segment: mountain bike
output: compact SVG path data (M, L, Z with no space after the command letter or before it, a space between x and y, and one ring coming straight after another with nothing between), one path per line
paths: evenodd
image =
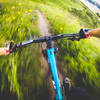
M45 42L47 47L46 49L47 57L50 67L51 71L55 86L56 94L56 100L64 100L63 96L61 92L61 89L58 75L56 62L55 55L55 50L52 45L52 41L55 41L60 39L65 38L69 40L75 41L75 40L79 41L81 39L85 38L89 38L88 29L81 29L79 33L69 34L64 34L52 36L46 36L34 39L29 40L25 42L22 42L18 44L13 45L13 43L10 43L10 48L9 46L11 54L13 52L14 52L19 48L26 47L24 46L30 45L34 43L41 43Z

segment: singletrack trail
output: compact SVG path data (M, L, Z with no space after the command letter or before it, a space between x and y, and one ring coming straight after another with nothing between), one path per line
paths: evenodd
M42 14L37 10L36 11L36 12L38 16L39 19L38 19L40 31L40 35L43 36L50 36L51 35L50 32L47 22Z
M51 93L50 96L51 94L51 100L54 100L56 96L56 95L53 85L52 81L52 77L49 70L50 68L49 67L49 63L48 65L47 59L44 58L42 54L40 59L41 61L41 65L44 70L45 70L44 77L46 80L49 80L50 89ZM36 10L36 14L38 15L38 20L40 31L40 35L43 36L50 36L51 35L50 30L48 24L49 26L49 24L45 18L39 11L40 10ZM64 76L63 75L59 69L59 64L60 66L59 60L56 59L57 63L57 65L58 69L57 67L60 82L61 90L63 85L63 80ZM42 46L43 49L46 49L46 45L45 42ZM64 92L62 89L63 93L62 91L64 99L65 100L66 100L66 95L65 97ZM55 44L54 41L53 43L52 41L54 47Z
M48 25L47 21L44 17L39 11L40 10L36 10L37 16L38 14L38 19L40 31L40 35L43 36L50 36L51 35ZM47 74L50 74L48 73L49 71L49 66L46 59L43 57L42 58L42 64L43 64L45 68L46 74L46 76L49 76ZM61 86L63 83L63 76L58 67L58 72ZM43 44L43 48L46 48L46 44L45 47ZM53 44L54 46L54 43ZM57 62L57 64L58 64L58 63Z
M40 32L40 36L46 36L50 35L48 25L46 22L46 21L42 14L37 10L36 9L36 13L38 16L38 20ZM41 59L41 65L44 71L44 76L46 79L49 75L49 66L47 61L41 53L40 61ZM40 49L40 52L42 52L42 49L46 49L46 43L42 43L41 47L42 46Z

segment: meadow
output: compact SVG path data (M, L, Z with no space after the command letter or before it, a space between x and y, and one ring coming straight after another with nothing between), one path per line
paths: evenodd
M52 34L53 35L58 34L75 33L79 32L81 28L85 28L92 29L99 27L100 27L100 21L98 16L90 11L89 9L78 0L23 0L0 0L0 45L1 47L4 42L12 41L16 43L27 40L31 37L35 37L34 36L36 33L38 37L40 32L38 26L38 18L35 12L35 8L36 9L40 10L48 21L49 23L49 27ZM61 62L61 64L60 68L66 76L67 75L72 80L72 84L75 86L84 88L92 95L95 100L99 100L100 96L100 91L99 93L100 85L100 67L99 69L100 63L100 39L95 38L91 37L92 38L73 42L74 41L67 41L66 39L57 41L57 45L59 49L58 55ZM37 99L38 95L42 94L43 90L40 89L43 87L43 76L44 70L40 68L40 60L37 58L41 55L39 49L40 48L36 48L37 44L36 44L18 51L17 53L12 54L7 57L0 57L0 62L1 60L0 66L1 76L1 84L0 82L1 91L6 91L6 89L10 90L11 93L16 93L19 100L25 99L26 100L30 98L31 97L35 99ZM37 91L32 97L32 94L35 89L36 86L37 88L38 93ZM6 84L6 80L8 84L7 86ZM45 89L44 92L45 94Z

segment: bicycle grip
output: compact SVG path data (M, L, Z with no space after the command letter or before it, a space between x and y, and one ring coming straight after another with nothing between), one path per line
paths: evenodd
M79 33L79 38L82 39L86 38L90 38L90 34L89 33L90 29L81 29Z

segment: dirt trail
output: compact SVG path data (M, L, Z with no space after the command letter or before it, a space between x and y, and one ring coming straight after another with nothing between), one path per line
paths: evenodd
M50 36L51 34L49 29L48 24L43 15L37 10L36 11L36 12L38 16L39 20L37 21L39 21L40 35L43 36ZM45 58L43 56L42 58L42 64L44 65L46 72L46 74L48 74L49 68L49 66ZM60 78L60 83L63 84L63 76L58 68L59 80ZM44 43L44 45L45 45L45 44Z
M36 12L38 16L39 20L37 21L39 22L40 34L42 36L50 36L51 35L49 29L47 22L42 14L37 10L36 11Z
M38 16L38 20L40 31L40 36L49 36L50 35L48 25L46 22L46 21L42 14L37 10L36 9L36 13ZM41 66L44 71L45 69L44 74L45 79L46 78L50 75L48 74L49 72L49 66L47 61L41 53L41 56L40 58L41 62ZM42 43L42 48L40 49L40 53L42 50L42 49L46 49L46 43Z

